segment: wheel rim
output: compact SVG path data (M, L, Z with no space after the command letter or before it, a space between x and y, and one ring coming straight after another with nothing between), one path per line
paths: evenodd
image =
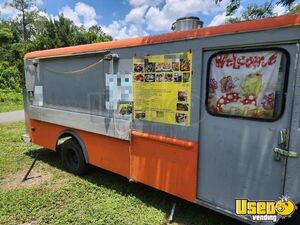
M75 168L73 169L78 169L79 163L79 159L77 154L76 151L75 151L72 149L68 149L67 154L66 160L68 167L72 169Z

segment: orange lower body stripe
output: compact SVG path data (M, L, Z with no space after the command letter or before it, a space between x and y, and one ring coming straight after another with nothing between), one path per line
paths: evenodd
M193 202L196 198L196 187L198 144L194 142L187 141L164 137L159 135L145 134L134 131L132 134L131 159L131 177L135 180L174 195Z
M74 129L72 130L81 138L85 145L88 155L89 163L94 165L132 179L158 189L192 202L196 199L196 187L198 148L197 142L188 141L135 131L132 131L131 142L110 137ZM30 135L33 143L37 144L55 151L58 136L65 130L70 128L35 120L30 120Z

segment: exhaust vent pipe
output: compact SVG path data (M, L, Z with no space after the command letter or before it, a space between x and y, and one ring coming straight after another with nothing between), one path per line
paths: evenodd
M183 31L187 30L198 29L203 27L203 21L202 21L197 17L183 17L178 19L173 23L171 29L173 31Z

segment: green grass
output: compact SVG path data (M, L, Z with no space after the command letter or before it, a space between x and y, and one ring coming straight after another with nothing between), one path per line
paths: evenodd
M167 194L141 184L129 183L127 179L109 172L96 168L92 168L89 174L81 177L75 176L64 171L62 167L58 156L54 153L36 146L23 143L20 140L20 135L24 133L24 124L21 122L2 125L0 127L0 223L5 225L26 223L39 224L107 224L120 225L133 224L141 225L145 224L154 225L162 225L166 223L173 202L177 201L177 206L173 224L188 225L196 224L203 225L231 225L239 223L227 217L196 205L173 197ZM24 174L30 165L34 157L39 152L40 154L39 159L32 172L38 172L47 178L45 182L41 184L29 187L22 187L14 188L1 185L6 180L10 179L15 180L15 174Z
M23 109L23 97L21 93L15 91L5 90L0 90L0 113L12 111L19 110Z

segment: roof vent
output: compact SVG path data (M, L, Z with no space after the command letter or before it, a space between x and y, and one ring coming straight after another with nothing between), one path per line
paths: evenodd
M182 31L187 30L198 29L203 27L203 21L202 21L197 17L183 17L178 19L173 23L171 28L173 32L174 31Z

